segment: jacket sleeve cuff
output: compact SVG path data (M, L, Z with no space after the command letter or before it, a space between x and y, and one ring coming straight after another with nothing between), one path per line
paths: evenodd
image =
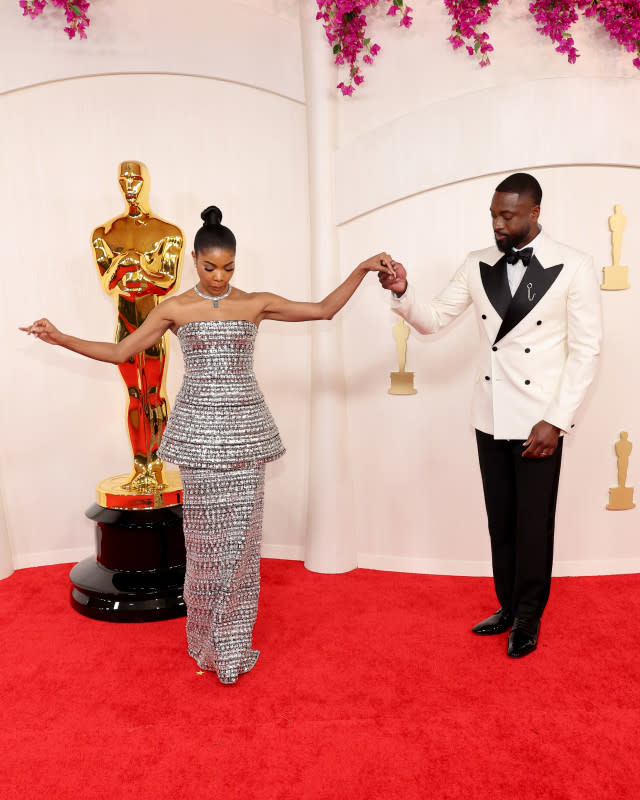
M560 429L561 434L568 434L574 426L569 420L565 419L561 419L552 413L544 414L543 420L548 423Z

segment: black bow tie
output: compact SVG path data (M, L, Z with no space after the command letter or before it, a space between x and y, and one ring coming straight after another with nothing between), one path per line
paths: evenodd
M530 248L525 248L519 251L511 250L506 256L507 263L512 264L516 264L520 259L525 267L529 265L533 252L533 248L529 247Z

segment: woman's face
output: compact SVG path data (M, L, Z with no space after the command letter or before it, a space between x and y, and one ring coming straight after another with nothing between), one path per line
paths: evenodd
M193 253L194 263L198 274L201 290L213 296L224 294L235 269L235 251L224 248L212 248Z

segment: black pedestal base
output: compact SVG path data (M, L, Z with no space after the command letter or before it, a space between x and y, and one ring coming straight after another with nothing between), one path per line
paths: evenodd
M79 613L92 618L117 622L139 622L175 618L186 614L183 592L186 558L182 528L182 506L144 510L129 510L107 509L94 504L85 514L96 522L97 556L88 558L74 566L70 573L72 583L71 604Z

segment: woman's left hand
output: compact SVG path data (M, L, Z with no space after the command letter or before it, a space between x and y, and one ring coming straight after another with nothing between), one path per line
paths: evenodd
M387 252L382 252L367 259L360 264L359 267L368 271L373 271L386 273L395 276L394 262L391 256Z

